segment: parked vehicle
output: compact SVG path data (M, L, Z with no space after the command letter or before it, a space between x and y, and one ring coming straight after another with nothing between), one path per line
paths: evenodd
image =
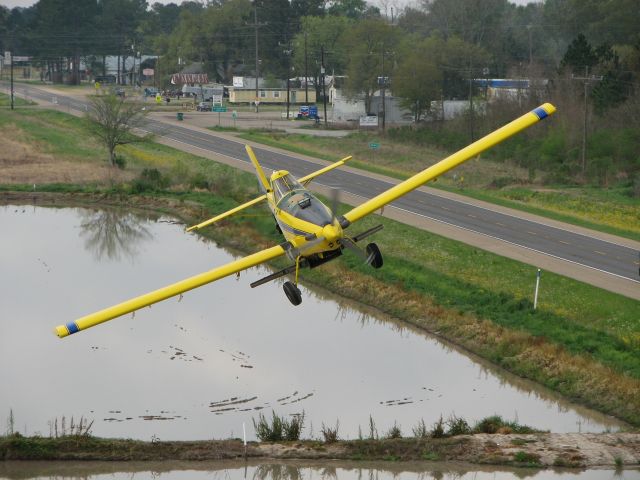
M202 102L199 102L196 107L196 110L199 111L212 111L212 102L206 101Z
M145 97L155 97L159 92L159 90L157 88L153 87L146 87L143 92Z

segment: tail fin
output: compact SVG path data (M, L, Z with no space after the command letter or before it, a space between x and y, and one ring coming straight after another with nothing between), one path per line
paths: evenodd
M270 185L265 175L263 170L258 161L252 149L249 145L245 145L245 148L256 171L256 174L264 192L267 192L271 191Z

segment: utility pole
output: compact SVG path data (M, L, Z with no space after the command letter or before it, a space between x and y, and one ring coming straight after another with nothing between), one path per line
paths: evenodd
M472 86L473 86L472 64L470 59L469 68L469 108L470 126L470 130L471 142L475 141L474 140L474 122L473 99L473 90Z
M586 162L587 164L586 155L587 133L587 115L588 111L587 106L587 102L588 84L602 81L603 77L593 75L589 76L589 66L585 66L585 77L578 77L572 74L572 79L575 80L582 81L584 89L583 98L583 132L581 162L582 160L582 170L583 178L586 174Z
M384 68L384 56L385 58L384 49L384 42L382 42L381 61L381 67L382 73L381 82L378 83L381 84L382 116L382 129L384 133L386 126L386 112L385 91L386 81L385 77Z
M10 88L11 106L11 110L14 110L14 83L13 62L13 51L11 51L10 54Z
M263 23L258 23L257 10L257 0L254 0L254 23L247 25L255 27L255 97L257 103L259 99L259 89L258 85L259 73L259 52L258 48L259 42L258 31L260 26L267 25ZM258 103L256 105L256 112L258 112Z
M324 115L324 119L325 129L327 126L327 103L325 85L325 75L324 52L324 45L321 45L321 69L322 89L323 97Z
M307 42L307 33L305 30L304 35L304 44L305 66L305 104L309 106L308 93L308 63Z

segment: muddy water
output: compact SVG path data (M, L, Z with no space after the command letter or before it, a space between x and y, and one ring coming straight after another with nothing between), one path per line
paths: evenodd
M262 267L209 285L62 340L51 333L54 326L232 260L232 254L184 231L170 219L82 209L51 209L28 206L0 206L0 290L3 296L0 305L0 420L3 426L13 410L13 429L23 433L48 435L69 427L72 417L93 420L92 433L99 436L165 440L241 437L245 425L248 439L254 438L253 419L276 412L283 415L306 413L305 437L319 437L323 424L334 427L338 420L341 439L369 435L371 417L378 435L384 435L396 422L407 436L422 418L429 427L441 416L457 415L472 421L494 414L555 432L616 430L618 425L613 419L561 401L548 392L499 371L423 333L409 330L344 301L303 287L303 305L291 307L277 282L251 290L249 283L269 273Z
M167 480L182 479L249 480L512 480L524 478L534 480L640 480L640 470L591 470L583 471L519 469L512 468L444 463L339 462L319 462L247 463L235 461L231 462L129 462L125 463L117 462L0 462L0 478L13 479L42 479L129 480L160 479Z

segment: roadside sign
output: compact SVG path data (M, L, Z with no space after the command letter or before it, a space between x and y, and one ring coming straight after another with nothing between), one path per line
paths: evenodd
M146 76L154 76L154 69L149 68L145 68L142 73Z
M215 105L212 107L212 111L215 112L227 112L227 107L225 106L221 106Z
M375 142L371 142L370 144L369 142L369 148L374 149L378 149L380 148L380 144Z
M359 125L362 127L377 127L378 125L378 119L377 115L367 115L365 116L361 116L359 120Z

